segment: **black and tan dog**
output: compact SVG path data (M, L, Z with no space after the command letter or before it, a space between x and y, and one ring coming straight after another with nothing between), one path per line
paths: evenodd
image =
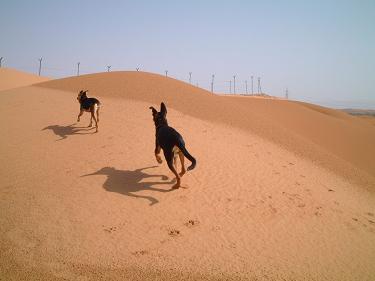
M187 169L188 171L194 169L196 165L196 159L190 155L185 146L185 143L182 137L176 130L169 126L166 118L167 110L165 104L161 102L161 108L159 113L154 107L149 107L152 111L153 118L155 125L156 131L155 154L156 159L158 163L162 163L162 160L159 154L161 149L162 149L169 168L173 172L176 177L177 182L172 188L176 189L180 187L181 182L180 178L185 174L184 157L188 158L192 163ZM178 174L176 171L175 167L177 163L177 156L179 157L181 164L181 172Z
M100 105L101 105L98 99L94 98L88 98L86 94L89 90L83 91L81 90L78 95L77 100L79 101L80 105L80 112L78 116L77 121L78 123L80 120L80 118L84 112L90 112L91 114L90 123L88 127L92 127L92 119L94 119L96 128L96 132L98 132L99 113ZM95 118L95 114L96 112L96 116Z

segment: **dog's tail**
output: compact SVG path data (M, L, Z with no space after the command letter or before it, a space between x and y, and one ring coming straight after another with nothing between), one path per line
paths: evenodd
M185 157L191 161L193 163L186 169L189 171L195 168L196 164L196 159L191 155L190 154L187 150L185 146L182 143L181 145L180 143L179 148Z

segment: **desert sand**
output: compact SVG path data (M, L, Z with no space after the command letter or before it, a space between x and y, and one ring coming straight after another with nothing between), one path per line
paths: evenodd
M50 80L49 79L49 78L23 72L10 68L0 68L0 91L2 91L19 87L29 86L30 85L42 82Z
M375 280L375 127L369 122L342 112L306 103L264 98L218 96L175 79L145 72L110 72L53 80L26 87L3 90L0 94L1 157L0 174L0 280L362 280ZM197 159L197 167L182 178L182 188L172 191L173 177L165 162L158 164L153 154L155 131L149 106L159 107L161 101L166 102L168 123L183 135L189 152ZM90 118L86 112L76 124L79 107L76 97L80 89L89 89L88 95L96 97L102 102L99 132L87 127ZM13 73L14 81L22 80L18 73Z
M368 122L374 126L375 126L375 116L371 115L372 116L366 115L362 116L359 116L357 117L367 121Z

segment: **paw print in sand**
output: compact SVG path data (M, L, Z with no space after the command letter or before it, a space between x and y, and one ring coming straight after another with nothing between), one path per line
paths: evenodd
M189 221L185 223L185 226L189 227L193 227L198 225L200 222L198 220L194 220L193 219L189 220Z
M179 230L173 229L172 229L168 231L168 235L174 237L176 237L180 235L181 234Z

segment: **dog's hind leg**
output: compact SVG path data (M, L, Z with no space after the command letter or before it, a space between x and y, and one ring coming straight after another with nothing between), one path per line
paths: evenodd
M98 105L96 106L97 110L96 108L97 120L98 123L99 121L99 112L100 106Z
M171 188L176 189L178 189L180 186L181 182L179 174L176 171L173 164L173 156L174 156L172 151L164 151L164 155L168 165L169 169L172 171L176 178L176 184Z
M89 123L88 127L92 127L92 115L91 113L90 120L90 125Z
M184 156L182 152L180 151L178 154L180 159L181 165L181 172L179 174L181 178L186 172L184 164Z
M95 122L96 132L98 132L98 125L97 120L95 116L95 108L96 107L92 108L90 112L91 112L91 115L90 128L92 124L91 123L93 118Z
M175 169L177 170L178 166L177 168L177 160L178 156L177 153L174 153L173 157L173 161Z

